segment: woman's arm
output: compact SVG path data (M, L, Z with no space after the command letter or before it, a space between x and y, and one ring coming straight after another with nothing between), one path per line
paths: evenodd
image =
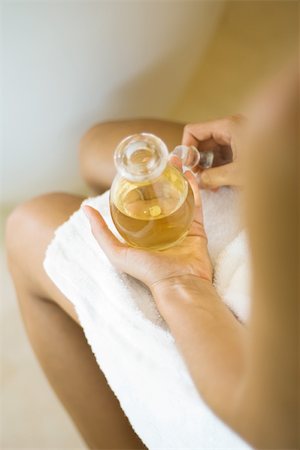
M151 289L160 312L163 316L169 327L184 358L196 386L204 399L216 413L227 423L235 427L235 414L240 395L241 381L245 371L245 347L248 337L247 329L237 320L221 299L210 282L193 276L185 276L164 280L154 284Z
M253 272L252 297L253 303L248 331L241 325L222 302L212 284L212 270L208 255L199 195L196 183L191 174L187 176L193 188L196 206L195 218L188 237L174 248L159 252L149 252L132 248L119 242L109 230L98 212L88 207L84 208L90 220L93 233L102 248L115 266L142 281L151 289L158 307L173 334L197 388L210 407L230 426L253 446L266 449L297 449L298 413L297 328L298 322L297 273L297 192L296 159L297 129L299 122L297 79L286 83L286 89L281 92L281 85L275 85L269 100L264 99L262 111L270 120L266 121L257 112L258 124L254 124L252 136L244 141L243 146L248 157L245 164L248 179L246 183L247 213ZM279 98L278 103L274 102L274 91ZM247 152L245 142L252 150ZM266 103L270 108L265 112Z
M245 437L249 436L257 447L266 448L299 448L299 324L299 294L298 290L299 264L299 213L298 206L299 184L299 73L295 70L280 75L262 98L261 103L256 110L256 122L245 146L246 210L250 248L252 255L252 273L253 277L251 318L249 326L250 342L247 358L248 369L245 375L245 383L240 409L247 412L249 418L248 424L240 422L238 426Z
M207 241L204 230L201 203L197 182L191 173L185 173L193 189L195 200L195 218L188 235L178 246L161 251L147 251L129 247L119 241L111 232L98 212L89 206L84 206L84 210L90 221L93 234L104 251L118 270L126 272L145 283L151 290L159 310L173 334L197 388L206 401L222 419L236 429L234 418L245 371L245 350L247 338L247 331L234 316L218 295L212 283L212 268L207 249Z

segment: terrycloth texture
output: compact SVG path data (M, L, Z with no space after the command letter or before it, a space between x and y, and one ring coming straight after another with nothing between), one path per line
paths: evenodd
M210 411L197 392L175 345L174 340L157 311L150 292L144 285L126 274L116 272L92 236L88 222L83 212L79 210L73 214L69 220L56 230L55 236L47 251L44 266L49 276L63 293L74 305L88 341L100 367L117 397L133 428L148 448L152 450L222 450L241 450L249 448ZM247 248L239 220L237 193L225 187L217 193L206 192L202 193L205 225L208 237L210 254L215 267L215 284L227 304L242 321L247 319L249 304L248 287ZM89 199L85 202L100 210L112 230L116 232L110 217L107 192L101 196Z

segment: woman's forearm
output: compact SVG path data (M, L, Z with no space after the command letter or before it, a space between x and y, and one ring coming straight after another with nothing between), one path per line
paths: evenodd
M222 301L211 283L194 276L184 276L163 281L152 286L152 291L159 309L169 327L197 388L204 399L217 414L229 424L233 423L238 399L241 376L245 370L244 359L244 350L247 337L247 331L236 319L228 308Z

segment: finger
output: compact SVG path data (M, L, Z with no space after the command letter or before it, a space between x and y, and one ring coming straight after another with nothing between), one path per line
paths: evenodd
M178 156L174 155L171 156L169 162L170 160L171 165L175 166L181 173L182 171L182 162Z
M195 207L194 216L194 220L199 221L197 222L203 223L203 218L202 205L201 196L198 184L196 179L194 175L190 171L186 171L184 174L188 181L190 185L193 192L194 198Z
M240 180L238 168L236 162L225 165L204 170L198 175L199 187L206 189L214 189L218 188L222 186L236 186L240 185Z
M90 223L92 232L96 240L105 253L109 259L113 260L120 257L120 254L124 246L114 235L109 229L106 223L98 211L92 207L88 205L83 205L82 208Z
M185 126L183 135L182 144L185 145L193 145L198 146L200 142L210 140L214 140L217 144L224 145L230 145L231 141L231 124L229 119L220 119L222 120L193 124L189 124Z
M213 140L218 144L223 145L230 145L232 139L233 129L236 124L239 120L239 116L230 116L230 117L214 121L205 122L201 123L189 124L184 127L182 142L183 145L193 145L198 146L200 142L206 141Z

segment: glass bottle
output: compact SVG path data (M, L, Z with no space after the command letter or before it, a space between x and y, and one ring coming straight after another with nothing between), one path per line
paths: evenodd
M117 146L114 156L114 160L118 173L113 182L110 192L110 208L113 221L118 231L127 243L135 247L151 249L163 249L172 246L185 237L193 220L194 208L194 199L192 190L188 182L180 171L169 163L169 152L164 142L155 135L147 133L140 133L126 138ZM195 147L177 146L172 154L177 155L182 161L184 165L190 167L199 163L201 156Z

